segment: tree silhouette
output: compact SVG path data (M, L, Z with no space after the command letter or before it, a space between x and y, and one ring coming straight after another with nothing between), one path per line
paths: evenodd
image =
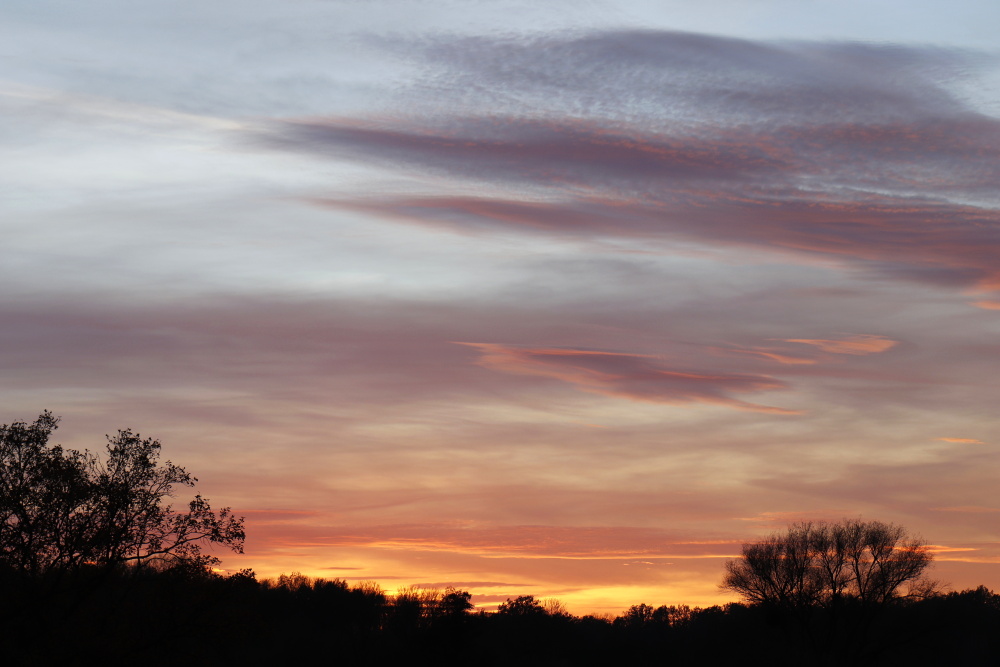
M723 587L741 594L750 602L784 607L801 608L813 605L833 606L846 601L855 601L868 605L881 605L896 597L904 584L917 582L933 558L925 543L909 535L902 527L877 521L845 520L837 523L804 522L791 525L785 534L773 534L758 542L743 545L741 558L727 562Z
M509 598L498 606L497 614L503 617L528 618L533 617L545 616L547 612L540 602L530 595L520 596L513 600Z
M836 523L804 522L791 525L785 534L773 534L758 542L744 544L741 558L727 562L723 587L737 592L766 613L769 624L784 631L781 647L787 658L810 654L816 662L834 664L874 664L894 649L894 639L899 633L886 631L883 627L887 612L902 595L902 587L907 584L920 596L926 596L934 587L919 578L933 560L926 544L908 534L902 527L877 521L846 520Z
M441 598L439 606L439 611L440 615L446 618L460 618L466 615L474 606L471 601L471 592L458 590L453 587L448 587Z
M193 487L197 479L172 462L159 463L160 443L125 430L108 437L105 458L48 443L59 422L48 410L33 423L17 422L0 426L0 561L19 572L32 576L78 570L84 565L112 567L128 563L142 564L155 562L203 569L220 561L202 551L206 544L220 544L241 554L245 535L242 518L234 517L228 507L215 513L207 501L197 494L183 511L176 511L165 501L172 496L174 485Z

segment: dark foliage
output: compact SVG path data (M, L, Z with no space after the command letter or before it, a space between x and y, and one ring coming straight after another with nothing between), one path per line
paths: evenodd
M925 665L992 664L1000 653L1000 597L984 588L891 603L871 626L865 652L853 654L807 646L795 634L797 626L761 605L730 604L722 607L698 608L635 605L614 619L546 612L535 600L522 600L522 607L542 610L519 615L482 612L448 605L448 595L467 600L468 592L405 590L391 596L372 585L289 576L259 583L248 571L231 576L177 569L133 568L102 577L100 586L82 599L76 595L89 575L84 569L61 582L57 596L36 597L37 589L20 573L7 569L0 580L6 598L0 621L6 635L5 656L12 665L79 665L174 664L180 654L185 664L430 665L437 667L472 664L561 666L630 664L634 662L718 664L745 661L748 655L767 656L768 665L876 665L883 667Z
M933 558L923 542L909 536L902 527L877 521L845 520L837 523L805 522L794 524L783 534L774 534L758 542L743 544L741 558L727 562L723 587L737 592L750 602L781 608L832 607L842 604L880 606L899 596L901 587L918 581Z
M469 591L408 588L389 596L372 582L312 579L296 573L258 582L251 570L220 576L196 545L216 542L236 548L242 543L242 525L225 511L216 516L202 500L177 514L161 503L173 486L195 481L181 468L157 462L159 444L124 431L110 440L106 460L47 444L56 421L46 412L34 423L0 427L2 534L0 629L5 665L146 665L405 665L444 667L463 665L577 666L631 664L737 664L754 655L774 667L808 664L895 667L995 664L1000 651L1000 596L985 588L941 594L922 586L920 595L900 596L898 586L923 570L925 550L896 527L878 523L799 524L788 531L789 544L772 539L744 553L764 560L727 567L726 584L738 590L751 574L798 582L777 600L747 594L749 603L710 607L633 605L616 618L576 617L527 595L508 600L494 613L473 610ZM837 570L837 548L844 549L850 570ZM795 562L767 560L776 553ZM870 562L874 552L886 567Z
M785 533L776 533L760 541L743 545L741 558L727 562L722 587L739 593L764 614L768 623L784 633L784 640L772 652L779 660L806 657L821 663L863 665L885 659L892 635L883 635L886 612L906 601L928 596L934 592L935 584L921 578L933 558L925 543L909 535L902 527L877 521L845 520L837 523L803 522L791 525Z
M174 486L193 486L197 480L178 465L159 462L160 443L125 430L107 438L105 458L51 444L49 440L59 421L46 411L33 423L17 422L0 426L0 563L30 577L56 578L86 568L113 569L126 564L147 565L154 562L180 567L202 568L219 563L218 559L203 552L204 544L219 544L241 553L244 539L243 519L233 516L227 507L216 513L200 495L193 497L185 511L177 511L164 501L172 496Z

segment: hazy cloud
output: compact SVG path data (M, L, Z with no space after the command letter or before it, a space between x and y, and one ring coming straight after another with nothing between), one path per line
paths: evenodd
M386 549L414 549L434 551L454 551L490 556L564 558L617 558L641 556L700 559L725 557L738 551L738 542L734 540L699 540L667 530L624 526L568 526L540 525L474 526L428 523L364 526L325 526L267 537L260 541L260 548L267 551L276 547L374 547Z
M974 513L995 513L1000 512L1000 508L985 507L979 506L958 506L956 507L939 507L931 508L932 511L949 512Z
M796 415L796 411L754 404L732 398L729 393L744 393L785 388L785 384L771 377L739 374L709 373L665 366L649 355L605 351L550 348L518 348L496 344L464 342L460 344L476 348L482 353L478 364L488 368L511 373L552 377L572 384L586 391L642 401L669 403L680 403L696 401L723 404L744 409Z

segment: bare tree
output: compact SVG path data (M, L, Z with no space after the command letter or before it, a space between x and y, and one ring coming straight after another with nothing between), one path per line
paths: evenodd
M785 534L773 534L758 542L743 544L741 558L727 562L722 587L737 592L750 602L788 607L829 606L847 600L855 600L867 604L881 605L898 596L904 584L919 584L920 577L933 559L925 542L911 536L901 526L875 521L845 520L837 523L804 522L791 525Z

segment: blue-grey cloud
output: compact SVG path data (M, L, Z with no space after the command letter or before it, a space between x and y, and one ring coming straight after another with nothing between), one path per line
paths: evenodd
M442 96L429 102L443 108L455 103L482 112L513 110L518 113L645 119L658 124L718 122L764 125L798 122L822 123L832 115L849 122L880 122L929 114L954 113L964 106L938 82L965 72L988 60L983 54L941 49L843 42L771 43L709 35L651 30L622 30L570 35L500 38L474 37L382 44L410 57L421 57L438 69L401 93L426 99L429 90Z
M474 197L428 192L367 199L317 196L314 201L420 222L474 230L505 229L573 237L682 238L711 245L743 245L829 256L861 271L888 278L990 290L1000 288L1000 205L994 184L1000 180L1000 121L975 112L941 83L941 75L978 61L974 55L950 51L848 44L778 45L679 33L633 32L538 40L459 40L426 47L424 55L443 69L428 84L466 113L376 120L336 119L290 120L275 124L265 141L282 149L347 158L408 171L432 172L475 185L481 194ZM501 91L513 99L489 110L468 103L467 76L485 93ZM573 96L585 92L618 105L619 115L584 105L574 109ZM558 100L536 113L516 100L518 91ZM624 85L633 96L615 94ZM511 186L523 195L509 197Z

